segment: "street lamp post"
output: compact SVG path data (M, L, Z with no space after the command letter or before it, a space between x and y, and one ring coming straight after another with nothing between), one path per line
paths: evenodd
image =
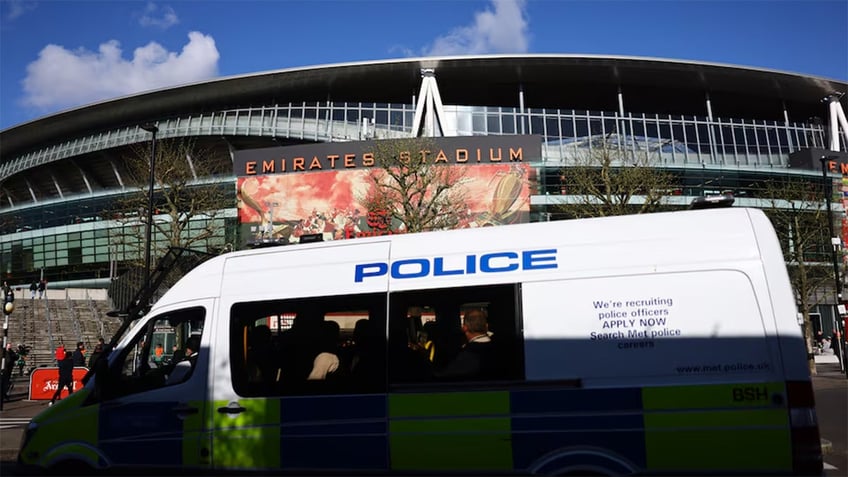
M152 236L152 227L153 213L154 197L155 177L154 173L155 169L156 149L156 135L158 131L158 127L152 123L146 123L140 126L144 130L152 134L151 143L151 155L149 163L148 203L145 233L146 234L145 243L145 274L144 287L147 288L150 282L151 258Z
M842 345L843 339L839 330L839 322L841 318L839 311L839 307L842 299L842 288L839 273L839 268L837 251L842 241L835 234L833 222L831 199L832 193L832 181L828 177L828 161L837 158L834 156L822 156L820 159L822 166L822 174L825 187L824 191L827 211L827 216L828 228L831 239L831 258L833 270L836 299L833 310L833 321L832 319L833 332L840 336L836 341L836 346L839 353L840 370L845 372L845 361L844 350Z
M2 364L0 364L0 395L0 411L3 411L3 403L5 400L7 391L11 384L13 365L7 367L7 360L11 359L10 353L7 349L8 341L8 332L10 315L14 310L14 289L5 282L3 284L3 309L4 319L3 323L2 354Z

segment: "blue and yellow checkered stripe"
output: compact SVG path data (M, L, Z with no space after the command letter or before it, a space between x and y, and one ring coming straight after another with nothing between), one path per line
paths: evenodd
M42 461L60 457L62 452L75 452L97 460L91 448L99 448L112 464L201 467L211 466L234 469L289 469L439 471L525 471L538 464L541 457L568 448L600 448L647 472L689 472L754 471L771 473L792 471L789 417L783 402L739 399L739 389L749 385L765 391L766 396L785 395L784 383L761 383L602 389L524 387L508 391L471 391L241 399L246 412L231 415L214 412L227 402L210 402L209 418L196 413L176 422L165 417L177 403L152 403L110 410L103 406L75 407L72 401L85 399L82 391L69 398L60 419L48 410L39 419L53 422L50 435L37 434L27 450L39 454ZM152 425L170 422L169 426L154 428L143 440L127 433L144 425L142 418ZM80 444L69 448L55 447L64 432Z

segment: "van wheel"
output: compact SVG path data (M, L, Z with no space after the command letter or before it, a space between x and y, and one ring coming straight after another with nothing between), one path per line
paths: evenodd
M96 473L95 469L83 461L74 460L58 462L47 469L50 475L62 475L79 476L92 475Z

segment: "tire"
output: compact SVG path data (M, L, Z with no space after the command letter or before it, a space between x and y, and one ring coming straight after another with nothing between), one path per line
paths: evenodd
M78 460L69 460L56 463L51 466L47 469L49 475L58 476L88 476L96 474L96 470L86 463Z

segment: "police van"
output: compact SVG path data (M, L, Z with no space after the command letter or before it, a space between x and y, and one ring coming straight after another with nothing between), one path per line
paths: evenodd
M821 474L822 459L813 394L803 338L780 245L768 218L758 209L731 208L514 225L345 240L234 252L213 258L186 274L132 327L83 388L32 419L18 456L22 464L59 472L125 468L147 472L216 471L375 473L659 474ZM486 372L444 373L472 347L470 341L481 341ZM182 358L159 364L150 359L158 332L176 335Z

